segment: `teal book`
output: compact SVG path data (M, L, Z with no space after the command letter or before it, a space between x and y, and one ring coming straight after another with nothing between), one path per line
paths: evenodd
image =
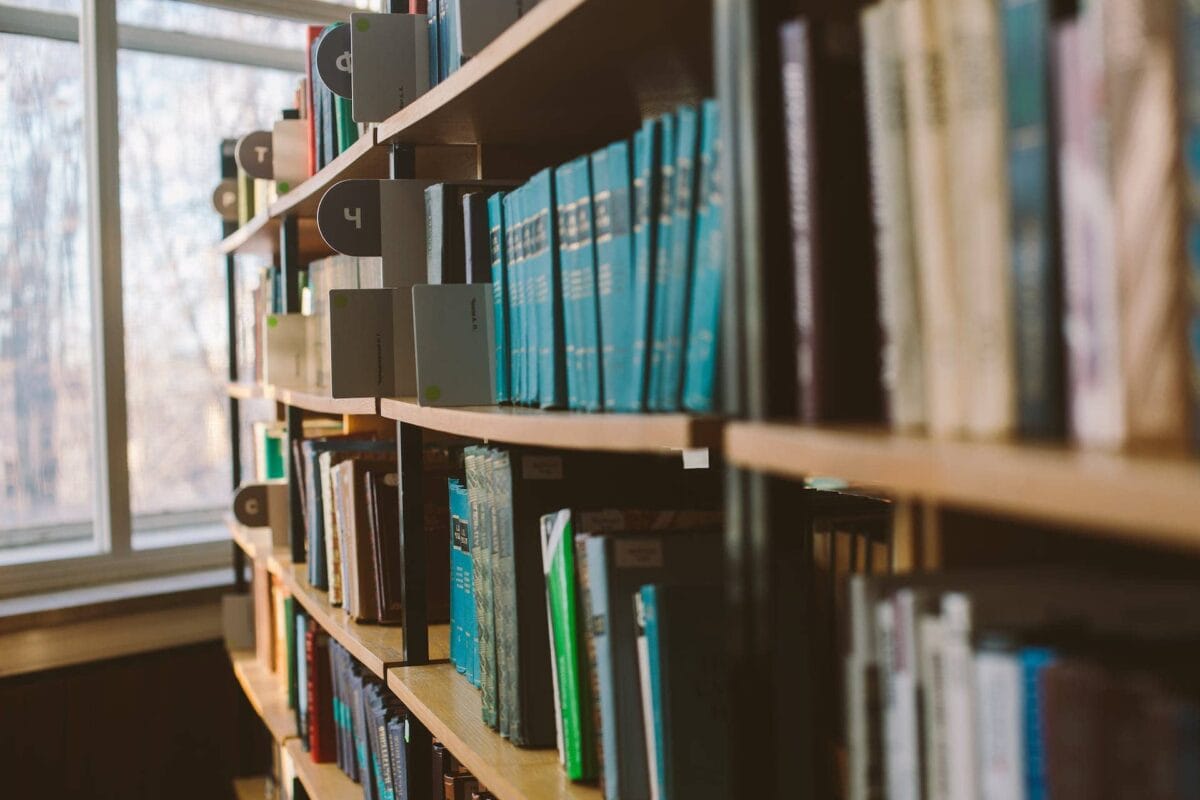
M684 373L683 405L689 412L710 413L714 411L717 350L719 346L721 303L725 270L725 246L722 201L720 187L720 112L716 100L706 100L701 107L701 137L694 240L694 268L686 344L686 361Z
M427 10L428 14L427 19L429 34L428 48L429 70L429 84L431 88L440 82L439 65L440 67L439 40L438 6L442 0L429 0Z
M504 195L502 201L508 293L510 327L511 399L514 404L522 404L525 399L524 376L524 361L525 349L522 304L523 300L521 280L522 272L522 261L517 230L520 220L517 208L519 189Z
M713 586L667 586L652 584L641 587L639 594L646 643L641 653L647 662L653 724L653 744L657 760L655 770L659 798L726 798L734 795L729 781L730 767L726 755L730 749L726 677L724 666L722 631L712 622L722 614L721 593Z
M1046 648L1028 647L1019 651L1024 691L1023 729L1024 735L1026 800L1045 800L1048 796L1044 719L1042 697L1042 672L1057 659L1054 652Z
M309 694L307 690L308 681L306 652L304 647L298 644L296 649L295 666L297 686L297 696L295 705L297 728L307 747L308 729L308 704ZM302 643L306 641L306 635L308 627L308 619L305 613L297 613L294 619L294 630L295 642ZM305 687L305 691L299 691L299 687Z
M589 667L582 627L586 622L582 615L575 564L575 552L572 517L569 509L543 516L542 556L553 646L553 653L561 722L563 755L567 776L572 780L593 780L597 774L596 754L591 703Z
M510 399L510 381L511 368L510 361L509 304L508 275L506 266L504 208L505 193L497 192L487 198L487 221L489 236L489 251L491 270L495 348L494 352L496 376L496 398L498 403L507 403Z
M665 114L660 119L662 133L658 160L656 168L659 178L659 199L655 223L656 233L655 247L652 253L653 299L651 316L648 377L645 395L648 408L659 411L662 407L662 395L663 367L666 345L669 294L668 285L671 275L670 265L673 252L677 131L676 118L671 114Z
M454 0L438 0L437 6L438 26L438 66L439 82L448 79L450 72L449 68L450 54L450 6Z
M629 142L622 140L592 154L594 236L596 255L596 286L599 326L600 362L603 408L608 411L624 410L622 401L630 394L632 334L629 316L633 301L633 271L630 154Z
M467 610L464 587L466 572L464 558L470 551L470 511L467 493L459 480L451 478L447 481L449 498L450 528L450 565L451 569L450 608L450 658L459 673L465 673L467 664L465 624ZM469 611L474 614L473 602Z
M563 338L563 323L557 241L551 217L552 210L556 207L553 174L553 169L547 168L534 175L525 188L531 222L529 259L536 289L534 304L537 322L536 326L538 405L543 408L562 408L565 404L566 395Z
M526 185L519 188L517 202L519 220L516 230L521 257L522 311L524 335L524 397L526 405L536 405L538 401L538 337L535 264L532 259L533 230L534 222L530 212L530 188Z
M602 410L603 391L600 361L600 337L597 298L597 275L595 246L593 233L594 223L594 211L592 201L592 179L590 159L585 155L575 161L575 176L573 180L574 216L576 221L574 250L578 285L576 290L577 314L582 352L577 354L583 385L582 408L588 411Z
M1185 245L1189 293L1188 348L1191 379L1189 386L1192 412L1192 440L1194 449L1200 451L1200 8L1191 3L1181 3L1179 7L1181 36L1180 67L1183 162L1188 201L1185 211Z
M574 188L578 169L575 161L558 166L554 175L556 208L555 219L557 232L561 282L561 298L563 314L563 346L566 371L566 404L569 409L582 408L583 380L579 357L582 347L580 340L580 319L577 292L578 253L575 248L577 228L574 201Z
M352 119L352 102L350 98L335 96L334 102L336 126L337 149L335 156L345 151L357 141L359 134L357 123Z
M630 379L617 407L618 411L639 412L646 408L652 334L651 318L654 305L655 271L655 253L657 249L658 211L661 192L658 166L663 138L661 120L646 120L634 137L634 152L632 206L633 276L631 318L628 323L631 337Z
M456 33L458 26L458 18L461 13L461 5L460 0L445 0L446 10L446 22L442 36L441 46L445 49L445 77L451 75L462 66L461 50Z
M669 412L678 410L683 374L683 348L687 329L691 281L693 272L694 228L696 209L696 185L699 130L699 121L696 108L682 105L676 112L676 141L673 208L670 257L666 284L665 317L663 324L663 351L658 388L658 408Z

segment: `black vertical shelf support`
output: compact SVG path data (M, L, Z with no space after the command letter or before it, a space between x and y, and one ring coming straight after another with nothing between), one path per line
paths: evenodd
M300 312L300 297L299 276L301 269L299 250L298 219L290 214L282 219L280 227L280 265L283 281L284 313L296 313ZM299 481L292 479L288 485L289 525L289 538L292 563L302 563L306 561L306 547ZM286 463L291 465L295 444L302 437L303 413L301 409L288 405L286 412L286 426L287 430L286 449L283 455ZM290 466L286 472L294 477L294 469Z
M226 288L228 379L231 384L239 380L238 369L236 260L234 254L227 254L225 258ZM236 397L228 396L228 406L230 439L231 477L232 487L235 491L242 483L240 401ZM237 175L235 156L236 139L224 139L221 144L221 179L235 179ZM247 590L245 575L245 554L236 542L231 542L235 592L243 593ZM227 237L237 230L236 223L222 220L222 238Z
M728 417L760 420L795 414L796 402L791 264L785 177L777 167L784 152L777 32L780 23L795 7L762 0L714 0L714 69L721 108L724 165L721 177L727 239L727 269L722 337L722 406ZM726 587L733 782L744 796L822 798L833 794L817 767L810 654L812 545L806 494L794 483L746 470L726 468Z

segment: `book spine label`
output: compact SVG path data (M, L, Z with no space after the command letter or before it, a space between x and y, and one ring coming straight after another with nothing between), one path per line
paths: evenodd
M676 111L677 139L675 162L672 234L663 331L663 350L659 388L659 406L661 410L678 411L683 373L683 350L688 322L688 304L693 268L699 124L697 109L684 105Z
M504 193L500 192L490 196L487 201L487 218L493 301L493 316L495 345L496 393L498 403L507 403L511 399L510 388L510 325L509 306L511 296L508 289L508 272L505 261Z
M655 248L653 252L653 299L651 325L652 335L649 348L649 372L646 393L648 407L652 410L662 410L663 365L666 347L670 282L676 183L677 126L675 116L667 113L661 119L661 145L657 169L659 177L659 199L657 211Z
M1054 141L1049 64L1050 40L1050 12L1048 0L1006 0L1003 11L1010 215L1012 266L1011 278L1017 396L1017 427L1021 436L1033 438L1061 438L1065 433L1065 409L1063 391L1063 353L1061 327L1061 274L1056 209L1057 193L1053 154Z
M719 179L721 147L719 106L715 100L706 100L701 107L701 125L694 241L694 275L690 294L683 393L683 406L690 411L710 414L714 409L715 380L724 264L723 212Z

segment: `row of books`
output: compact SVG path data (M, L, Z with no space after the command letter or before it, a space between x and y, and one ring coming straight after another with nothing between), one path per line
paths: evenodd
M428 15L429 85L436 85L448 77L538 2L538 0L409 0L409 12Z
M859 22L806 18L784 24L779 32L793 250L800 416L810 422L887 419L898 429L924 429L936 436L1072 438L1088 446L1183 445L1196 434L1200 417L1200 291L1193 245L1185 246L1185 222L1194 216L1188 188L1198 171L1191 167L1200 43L1191 34L1192 6L1172 0L1090 0L1086 3L884 0L863 8Z
M518 745L557 746L569 779L583 781L601 780L609 798L724 796L724 766L717 739L694 737L696 726L720 727L725 693L717 628L711 624L720 606L722 514L703 501L711 474L686 474L675 464L626 465L630 478L604 490L590 482L586 493L518 477L535 468L552 475L563 466L560 457L469 446L464 452L464 477L447 480L451 517L451 660L466 679L481 689L484 721ZM613 460L580 457L571 465L577 477L617 465ZM573 494L588 498L590 511L556 508ZM604 506L602 495L611 500L642 501L636 506ZM520 459L521 471L512 470L513 459ZM711 750L703 760L696 748Z
M1200 789L1200 708L1194 670L1200 631L1195 583L1138 579L1110 575L1029 570L1020 572L946 573L918 576L852 577L845 677L849 799L936 800L1138 797L1193 798Z
M399 535L399 479L396 441L370 433L329 435L298 439L293 449L293 474L300 487L302 515L306 539L306 566L310 585L328 592L330 604L344 609L353 620L395 624L401 622L401 559ZM444 622L448 616L448 588L449 556L447 542L448 503L436 499L423 503L425 530L429 540L427 612L429 620ZM430 480L445 479L451 458L446 448L430 445L423 450L423 468Z
M487 196L486 215L471 219L489 230L496 333L496 394L499 402L594 411L712 411L725 256L719 179L720 113L714 100L647 120L630 141L622 140L554 168L542 170L517 189ZM479 229L466 227L468 239Z

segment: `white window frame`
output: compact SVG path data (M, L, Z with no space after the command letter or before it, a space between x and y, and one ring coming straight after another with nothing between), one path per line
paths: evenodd
M80 43L84 89L84 139L87 182L87 230L92 323L93 437L94 459L92 532L100 554L0 566L0 597L191 570L208 569L231 563L228 540L134 551L127 456L128 433L124 375L124 336L120 206L117 202L96 203L96 198L119 198L117 59L119 49L123 49L304 73L304 51L117 23L116 0L81 0L79 16L6 5L0 0L0 32ZM348 20L351 7L313 0L185 0L197 4L317 24ZM214 237L219 227L214 213Z

